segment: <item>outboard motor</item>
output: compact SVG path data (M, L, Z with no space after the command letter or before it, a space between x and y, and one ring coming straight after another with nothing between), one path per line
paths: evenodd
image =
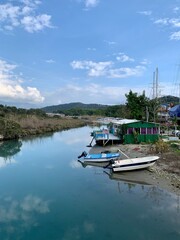
M86 157L87 156L87 152L85 151L84 150L80 156L78 156L78 159L82 157Z

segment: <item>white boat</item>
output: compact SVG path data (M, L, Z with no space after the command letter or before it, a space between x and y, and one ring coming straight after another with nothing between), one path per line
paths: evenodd
M120 160L116 160L111 164L113 172L127 171L136 170L140 169L147 168L153 165L159 158L158 156L146 156L148 157L131 158Z

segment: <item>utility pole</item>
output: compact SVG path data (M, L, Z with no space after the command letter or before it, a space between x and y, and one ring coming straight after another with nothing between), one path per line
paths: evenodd
M155 99L155 76L156 76L154 71L153 73L153 94L152 98Z
M147 105L146 107L146 122L150 121L149 120L149 113Z
M158 97L158 68L156 68L156 79L155 77L156 83L156 87L155 85L156 89L156 100Z
M156 115L158 108L159 104L158 103L158 95L159 97L158 90L159 86L158 79L159 75L158 68L157 66L156 69L153 73L153 103L154 101L152 109L154 120L155 123L156 119Z
M159 98L158 97L158 89L159 85L158 80L158 67L156 67L156 69L153 73L153 94L152 98L155 99Z

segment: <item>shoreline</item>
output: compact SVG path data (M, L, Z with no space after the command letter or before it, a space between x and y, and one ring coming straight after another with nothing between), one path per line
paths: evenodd
M100 152L106 150L112 151L116 151L119 149L132 158L141 157L149 155L155 155L159 156L159 160L150 168L142 170L124 172L113 174L109 176L111 179L127 181L136 183L141 183L147 185L153 185L168 191L177 195L180 195L180 156L174 157L174 153L170 151L166 153L160 154L150 154L150 145L135 144L121 145L123 144L114 145L103 147L97 145L93 146L90 152ZM174 163L174 168L171 167ZM123 155L122 159L125 157ZM176 168L177 165L177 170Z

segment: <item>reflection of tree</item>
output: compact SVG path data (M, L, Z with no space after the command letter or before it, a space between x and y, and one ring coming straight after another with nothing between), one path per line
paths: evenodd
M26 137L23 138L23 142L28 142L34 143L38 142L36 143L40 142L45 141L45 138L52 138L54 134L53 132L48 132L50 133L46 133L41 135L36 136L38 135L33 135Z
M8 140L10 141L5 141L0 143L0 157L2 157L6 159L10 158L19 152L21 148L22 144L23 143L19 140Z
M162 206L162 203L164 200L165 193L167 197L169 195L171 195L168 192L166 194L165 192L164 190L159 188L156 186L151 186L151 188L148 188L146 192L145 193L144 198L147 199L151 199L153 201L154 205L155 207L155 205L158 206Z

